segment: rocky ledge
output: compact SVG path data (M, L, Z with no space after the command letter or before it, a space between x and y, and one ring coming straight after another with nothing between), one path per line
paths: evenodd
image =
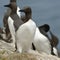
M14 52L15 49L10 45L12 44L9 44L1 40L0 41L0 60L60 60L60 58L56 57L57 56L48 55L44 53L40 54L36 54L36 51L34 54L30 53L22 53L22 54Z

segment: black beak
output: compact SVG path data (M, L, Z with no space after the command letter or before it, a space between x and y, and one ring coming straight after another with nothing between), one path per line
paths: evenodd
M4 7L10 7L10 3L9 5L4 5Z
M24 10L19 10L19 12L24 12Z

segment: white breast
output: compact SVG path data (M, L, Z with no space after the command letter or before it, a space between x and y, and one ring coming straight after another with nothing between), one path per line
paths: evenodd
M34 43L35 46L39 53L40 51L40 53L44 52L48 54L51 54L51 48L50 43L47 37L46 37L42 34L41 33L37 27L36 30L36 31L33 43Z
M8 19L8 24L9 28L13 41L13 45L15 48L15 33L14 22L12 18L10 16Z
M21 12L19 12L20 8L18 6L17 8L17 14L20 18L21 16Z
M30 19L29 21L20 26L17 32L16 33L17 46L18 50L20 53L23 52L27 52L31 47L34 36L35 35L36 25L37 24L33 23L35 22Z

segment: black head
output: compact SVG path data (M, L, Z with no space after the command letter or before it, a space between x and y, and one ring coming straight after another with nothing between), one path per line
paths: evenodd
M18 11L22 12L26 13L24 14L31 13L32 12L30 7L25 7L22 9Z
M43 24L45 25L39 26L39 29L43 29L46 33L47 32L50 30L50 26L47 24Z
M17 9L16 3L14 2L11 3L6 5L4 5L4 7L8 7L12 9Z
M10 2L16 2L16 0L10 0Z

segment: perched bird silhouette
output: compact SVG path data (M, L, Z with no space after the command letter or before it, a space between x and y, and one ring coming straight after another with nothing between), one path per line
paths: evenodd
M36 29L36 25L34 21L32 19L32 12L31 8L26 6L27 7L25 7L19 11L26 13L25 14L23 17L23 18L20 19L24 19L25 23L24 21L24 25L23 23L19 28L16 33L17 46L17 51L21 53L26 52L30 53L29 52L31 48L31 47L34 37Z
M38 28L37 26L36 31L33 43L36 49L39 53L44 53L42 52L49 54L51 54L51 47L49 39L47 34L46 34L49 30L50 29L49 25L45 24L41 26Z
M15 2L13 2L7 5L5 5L5 7L9 7L11 10L10 17L9 15L7 22L8 20L8 26L10 31L9 34L10 32L13 40L14 45L13 43L14 46L15 43L15 32L17 31L21 24L23 24L23 22L19 17L19 15L18 17L16 10L17 12L17 7Z
M8 25L8 21L7 23L8 19L9 15L10 17L11 10L12 9L8 8L4 15L3 21L4 29L6 33L5 35L7 36L3 39L6 39L3 41L10 42L11 36L10 31ZM21 13L19 11L20 9L17 5L17 10L16 11L18 16L21 17ZM10 0L10 3L15 3L16 5L16 0ZM12 40L11 39L11 41L12 41Z

